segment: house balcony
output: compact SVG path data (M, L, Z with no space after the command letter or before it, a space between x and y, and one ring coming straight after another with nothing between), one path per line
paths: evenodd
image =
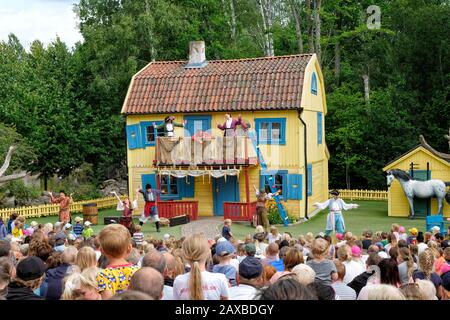
M257 165L258 161L256 152L250 138L246 136L225 137L208 135L204 134L203 136L169 137L156 137L156 150L154 164L159 167L164 166L187 166L191 167L206 166L226 166L235 165L248 166Z

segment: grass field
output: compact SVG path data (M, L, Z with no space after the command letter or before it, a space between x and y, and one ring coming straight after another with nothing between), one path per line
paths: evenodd
M387 202L381 201L353 201L361 206L357 209L344 212L344 217L347 229L357 235L361 235L364 229L368 229L375 231L389 231L392 223L397 223L404 226L407 230L410 228L415 227L421 230L425 230L425 220L409 220L408 218L390 217L387 216ZM301 234L305 234L310 231L316 234L324 230L326 224L327 210L323 210L308 221L304 223L286 227L282 226L278 228L280 232L288 231L295 237ZM146 236L150 235L156 238L161 239L164 234L168 233L178 238L181 237L181 225L173 227L162 227L160 233L156 232L155 225L147 223L143 229ZM241 223L237 222L232 224L232 231L236 238L243 239L246 235L254 232L254 228L251 227L249 223ZM99 225L93 226L94 231L98 233L103 226L104 216L120 216L120 212L113 209L99 210ZM36 219L39 223L56 222L56 216L42 218ZM82 214L74 214L73 218L78 215L82 217ZM136 218L135 223L139 223Z

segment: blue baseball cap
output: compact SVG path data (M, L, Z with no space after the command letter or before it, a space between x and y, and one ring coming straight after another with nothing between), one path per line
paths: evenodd
M253 279L258 277L262 274L263 270L263 267L259 259L249 256L245 258L244 258L239 265L239 275L246 279Z
M216 253L217 256L221 256L222 257L231 254L235 253L235 249L233 245L228 241L220 241L222 242L218 242L215 249Z

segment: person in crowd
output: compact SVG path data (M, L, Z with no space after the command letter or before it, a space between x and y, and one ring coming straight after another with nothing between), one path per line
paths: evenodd
M441 275L442 285L442 294L441 299L444 300L450 300L450 271L448 271Z
M136 245L138 247L142 246L144 239L144 234L142 231L142 225L135 225L134 228L135 231L134 232L132 238L133 241Z
M14 227L14 221L17 219L18 215L17 213L12 213L9 218L7 222L7 226L6 226L8 235L9 234L12 234L12 230Z
M285 276L293 273L292 270L295 266L299 265L304 263L303 256L300 251L295 248L291 247L283 247L288 249L283 259L284 269L283 271L277 271L270 281L272 283L276 282L279 279Z
M98 270L95 266L90 268L85 269L80 273L73 273L69 275L65 281L64 290L61 297L61 300L102 300L102 296L97 289L97 278Z
M344 279L343 280L344 284L347 284L351 282L357 276L361 274L365 271L365 266L361 261L361 249L357 246L355 245L350 248L350 254L348 258L344 261L343 262L344 265L346 270Z
M207 239L203 235L195 234L189 236L183 241L182 248L185 260L190 266L190 271L175 278L173 286L173 294L174 300L228 300L229 296L229 284L227 279L224 274L218 273L213 273L206 271L206 260L210 257L211 253Z
M175 257L170 253L169 252L165 252L161 254L163 254L166 264L163 274L164 280L163 299L161 300L173 300L173 284L175 277L179 274L183 274L177 272L177 261Z
M232 256L235 252L234 246L228 241L223 241L218 243L215 249L215 254L217 257L219 263L213 266L212 273L221 273L225 275L229 282L231 286L237 286L237 270L231 263Z
M245 257L239 265L239 285L230 288L230 300L254 300L258 292L259 288L261 288L263 284L263 267L259 259L250 256Z
M14 280L9 283L8 288L8 292L6 298L8 300L43 300L43 298L33 292L41 286L45 273L46 266L44 262L40 258L33 256L24 259L19 262L16 268L16 276Z
M415 270L417 270L417 265L414 261L409 248L405 247L398 249L398 255L397 260L399 273L402 285L405 285L409 283L413 282L412 275Z
M319 209L322 210L329 207L329 213L327 219L327 223L325 231L325 235L329 235L333 232L344 233L345 229L345 225L342 213L342 210L347 210L354 209L360 206L356 204L346 204L343 200L339 198L339 191L335 189L330 192L332 198L322 203L314 203L313 205Z
M84 224L84 228L82 232L82 235L84 238L86 240L92 237L94 233L94 231L91 226L93 224L89 221L85 221Z
M109 265L98 273L97 280L99 292L101 293L103 299L108 299L118 292L124 292L128 287L132 275L140 268L126 261L126 257L130 254L132 247L130 234L126 228L119 224L111 224L104 227L101 231L98 236L100 243L100 249L103 255L108 259Z
M309 266L306 264L299 264L292 269L292 271L297 277L297 281L306 286L307 286L315 281L316 274L314 270Z
M336 300L340 297L337 297L335 292L333 288L329 285L327 285L322 281L316 279L314 282L309 285L308 284L308 289L312 292L317 296L318 300L325 300L327 301Z
M328 247L329 245L327 241L321 238L318 238L313 241L311 252L312 254L312 260L307 261L307 265L311 267L315 271L316 275L316 280L321 281L326 285L331 286L333 281L335 281L338 277L336 268L334 264L330 259L326 259L328 252Z
M398 289L401 285L401 282L396 261L388 258L389 259L382 259L378 264L379 274L375 273L372 277L372 280L368 279L366 286L362 288L358 296L357 300L369 300L369 293L374 285L383 284L391 286Z
M265 258L262 260L263 266L268 265L272 265L276 270L277 271L284 271L284 266L283 262L279 257L279 248L278 244L274 243L270 243L266 250Z
M416 228L412 228L408 230L410 234L407 238L407 244L410 245L417 245L417 240L416 238L418 234L418 229Z
M442 295L442 286L441 288L442 281L440 277L437 273L433 271L434 269L434 257L433 253L430 249L426 249L421 253L419 255L419 269L413 272L412 276L414 280L419 279L423 279L432 281L436 288L436 294L439 299Z
M363 250L368 250L368 248L372 245L372 241L373 233L371 230L365 230L363 233L363 241L362 239Z
M418 255L419 255L425 250L429 247L428 246L425 241L423 232L419 231L416 238L417 242L418 251Z
M23 233L25 226L26 219L22 216L18 216L14 221L12 232L12 236L15 237L13 238L19 241L23 241L24 237L24 233Z
M149 267L143 267L134 273L131 279L129 286L129 290L133 290L141 292L147 294L155 300L161 300L163 296L164 280L162 274L157 270L153 268Z
M232 240L229 240L233 238L233 234L231 232L231 226L232 222L231 219L226 219L225 218L224 223L222 230L222 238L223 236L226 240L230 241Z
M78 216L74 218L75 224L73 227L73 231L74 233L77 237L82 235L84 228L82 223L83 221L84 220L80 217Z
M405 297L401 291L401 290L394 286L386 284L379 284L377 285L373 285L371 286L369 291L368 292L368 299L366 300L405 300Z
M267 236L267 237L269 244L277 242L281 242L281 235L278 231L277 227L273 226L270 227L270 231Z
M73 193L72 193L68 196L66 196L65 191L61 190L59 194L59 197L55 198L52 193L53 192L47 192L50 198L51 203L57 203L60 205L59 216L59 221L64 225L71 222L70 209L70 205L73 201Z
M425 280L417 279L414 284L417 284L421 290L423 298L423 300L438 300L437 296L436 295L436 288L433 283L429 280Z
M296 279L292 278L287 278L285 279L281 279L273 284L269 286L262 289L259 293L256 298L258 300L318 300L318 298L315 294L313 290L297 281Z
M63 232L61 231L56 234L54 238L54 250L58 252L62 252L64 251L66 247L67 235Z
M96 254L93 248L88 246L84 246L78 250L75 263L77 265L81 272L89 268L98 266L97 265L97 263Z
M424 300L424 296L422 291L418 284L414 283L406 283L408 284L404 284L400 287L400 291L404 294L406 300Z
M402 240L407 242L408 235L407 234L404 226L400 226L399 229L399 239L398 239L399 241Z
M339 296L340 300L356 300L357 295L356 294L355 290L345 284L344 281L345 276L346 272L346 267L343 263L336 259L334 263L336 267L338 278L333 282L332 286L338 296Z
M7 227L5 225L2 217L0 217L0 240L6 239L4 238L7 236L8 232Z
M153 300L153 298L147 294L144 293L139 291L131 290L127 290L116 294L107 300Z

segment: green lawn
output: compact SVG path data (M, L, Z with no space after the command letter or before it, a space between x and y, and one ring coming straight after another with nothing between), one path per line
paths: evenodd
M410 228L415 227L421 230L425 230L425 219L409 220L408 218L388 217L387 212L387 201L354 201L351 203L356 203L361 206L357 209L344 211L344 218L347 230L352 232L359 237L365 229L369 229L373 231L389 231L392 224L397 223L405 227L406 231ZM302 224L278 227L280 233L285 231L289 232L295 237L301 234L305 234L310 231L316 234L324 231L326 224L326 218L328 213L328 209L320 212L308 221ZM246 234L253 233L254 229L250 227L250 223L233 223L232 228L232 233L239 239L244 238Z
M392 223L397 223L404 226L407 230L410 228L415 227L421 230L425 230L425 220L410 220L407 218L387 217L387 202L381 201L353 201L361 206L354 210L344 211L344 217L347 229L359 236L365 229L369 229L373 231L389 231ZM286 227L282 226L278 227L280 232L288 231L295 237L301 234L305 234L310 231L316 234L324 230L326 223L327 210L323 210L308 221L304 223ZM181 237L181 225L173 227L162 227L160 233L157 232L154 224L147 223L143 229L145 236L150 235L160 240L165 233L169 233L177 238ZM249 223L234 222L232 226L232 232L238 239L242 239L248 234L252 234L254 230ZM99 210L99 225L93 226L94 231L98 233L103 226L104 216L120 216L120 212L114 209L108 209L106 210ZM56 222L56 216L42 218L36 219L39 223ZM79 214L73 214L73 218L78 215L83 216L80 212ZM136 217L135 223L139 223ZM222 230L220 225L219 230Z
M165 233L169 233L177 238L181 237L181 229L182 225L171 227L161 227L161 232L157 234L155 224L146 223L143 227L143 231L146 237L149 235L153 236L155 238L161 239ZM98 220L99 224L92 226L96 235L103 228L104 224L104 216L121 216L121 212L120 212L115 209L106 209L104 210L99 210L99 216ZM57 216L50 216L36 219L33 219L39 223L45 224L49 222L54 223L57 221ZM72 223L75 217L78 216L82 217L82 213L72 213ZM139 223L138 219L137 217L132 220L135 224Z

